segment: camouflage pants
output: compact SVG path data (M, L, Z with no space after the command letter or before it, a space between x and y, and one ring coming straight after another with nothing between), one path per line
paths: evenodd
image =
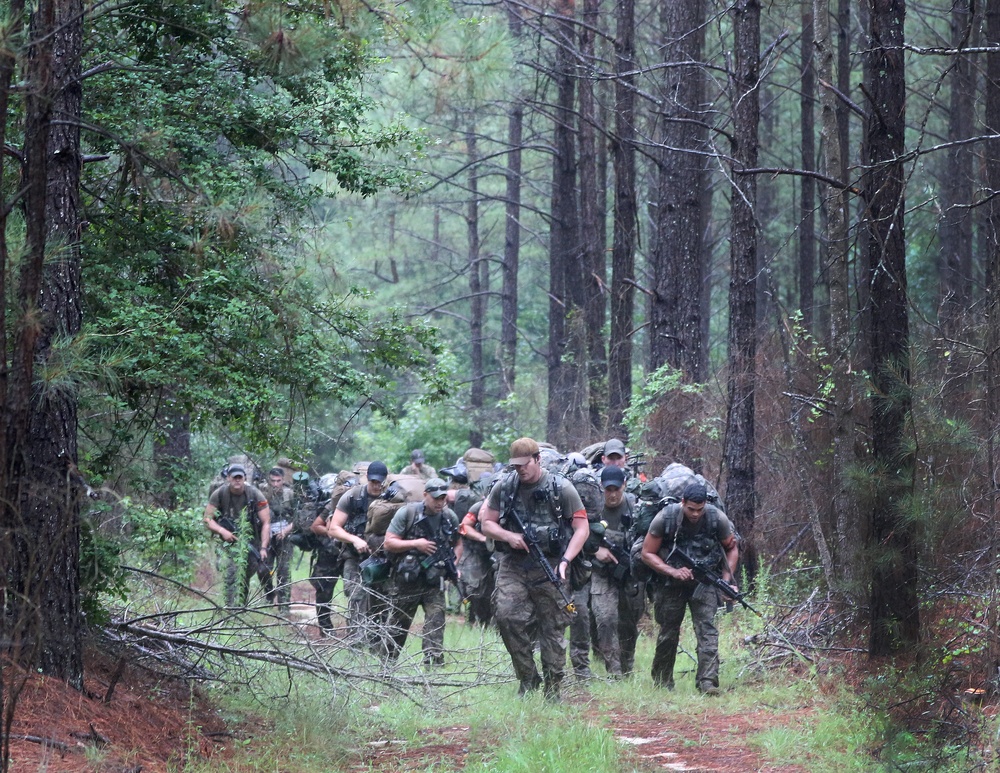
M310 584L315 588L315 598L318 624L325 631L332 631L334 627L332 617L332 600L337 581L341 573L340 553L324 548L319 548L316 553L316 559L311 573Z
M290 601L291 589L291 569L290 564L293 551L293 544L286 539L282 539L272 536L269 551L269 558L274 568L272 579L266 592L266 596L269 602L276 603L281 607L287 607Z
M558 591L547 579L544 573L531 559L523 554L504 554L499 559L493 602L495 618L522 692L536 689L541 682L533 655L535 640L539 643L546 694L557 697L564 676L566 655L565 630L572 617L565 610Z
M387 631L383 640L388 658L393 661L397 659L404 646L417 609L422 607L424 612L424 622L422 635L423 664L442 665L444 656L445 602L445 592L437 582L432 585L395 585L389 595L390 602Z
M670 688L674 685L673 674L681 627L686 609L690 610L697 643L697 662L696 685L700 690L708 686L718 686L719 663L718 652L718 631L714 623L718 602L715 589L700 583L684 584L659 584L654 589L655 620L660 627L652 665L652 678L656 684Z
M617 582L609 575L595 571L591 582L590 607L595 629L594 647L603 661L610 676L628 675L633 671L635 652L638 635L638 624L644 610L645 586L628 578L622 583Z
M572 592L573 598L576 608L576 614L569 626L569 646L570 660L574 675L585 679L592 675L589 667L591 643L591 615L590 611L591 595L591 584L589 580L583 587Z
M225 576L225 600L227 606L234 606L237 602L241 606L246 606L248 601L250 581L253 576L259 574L263 568L261 564L248 550L241 555L239 551L238 543L223 544L219 560Z

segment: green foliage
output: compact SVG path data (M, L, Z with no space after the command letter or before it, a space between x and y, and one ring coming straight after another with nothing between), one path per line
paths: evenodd
M206 537L201 508L193 508L170 510L125 501L121 504L126 514L126 529L127 539L123 549L142 565L184 583L191 583Z
M683 383L683 373L666 363L648 376L634 391L631 402L625 412L624 423L635 446L649 445L646 435L650 417L658 408L666 396L672 392L696 395L702 391L703 386Z
M91 624L98 625L107 621L109 617L107 603L109 599L121 601L127 598L127 586L126 577L120 566L120 545L118 540L107 535L101 526L101 520L107 513L107 509L98 507L84 514L81 519L80 538L80 579L81 607Z

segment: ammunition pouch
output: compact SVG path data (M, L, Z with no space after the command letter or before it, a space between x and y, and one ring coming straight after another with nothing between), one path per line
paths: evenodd
M414 585L420 583L426 578L426 573L421 564L420 558L417 553L409 552L402 557L397 563L395 567L395 576L398 582L405 585Z

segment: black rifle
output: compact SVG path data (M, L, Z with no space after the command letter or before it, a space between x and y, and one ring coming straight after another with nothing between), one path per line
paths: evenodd
M675 545L667 557L668 563L672 557L676 557L677 562L691 570L696 580L703 584L714 587L730 598L738 602L745 608L761 617L761 614L746 601L744 594L738 592L718 574L696 562L682 550Z
M566 611L572 614L576 612L576 606L571 596L567 594L566 590L562 582L550 565L540 546L538 538L533 526L529 523L525 524L517 513L515 508L511 507L507 511L507 515L513 518L514 522L518 527L528 548L529 553L543 570L549 582L555 586L561 597Z
M626 466L630 468L634 477L639 479L640 472L640 468L646 465L645 455L641 453L630 454L630 456Z
M423 537L435 543L436 549L434 553L424 556L420 562L421 567L426 571L438 564L443 565L445 578L457 584L458 580L457 562L453 544L455 532L450 521L442 513L441 518L441 529L437 535L431 533L429 527L429 520L426 516L416 521L415 525Z
M268 562L263 559L259 550L255 544L251 541L247 540L246 544L248 555L257 561L257 572L258 577L262 582L273 576L275 570ZM239 534L237 528L230 518L224 516L215 519L218 524L232 533L237 536L237 544L239 541Z
M617 545L610 541L605 535L601 535L601 545L609 550L615 558L617 562L613 567L610 567L612 577L616 582L625 582L631 573L631 558L629 552L622 546Z

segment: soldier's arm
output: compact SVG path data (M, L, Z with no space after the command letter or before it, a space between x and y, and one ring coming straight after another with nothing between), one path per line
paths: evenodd
M512 549L524 551L528 549L523 537L520 533L511 532L500 526L499 519L500 513L485 503L480 510L480 520L482 527L482 532L485 536L508 544Z
M574 514L571 523L573 533L560 561L559 570L561 579L565 580L568 569L568 564L578 556L589 536L590 531L586 511L582 510Z
M327 525L327 535L333 538L352 545L360 552L369 550L366 542L362 537L350 534L344 527L348 519L348 513L340 509L336 509L333 514Z
M268 551L271 535L270 530L271 510L265 499L262 503L258 503L258 515L261 525L261 552Z
M225 542L236 542L236 536L231 532L220 525L215 519L218 509L214 504L210 503L206 505L204 516L204 522L209 531L217 535Z
M641 560L654 571L659 574L683 581L693 580L693 573L687 567L675 568L663 561L658 554L662 544L662 537L647 532L641 548Z

